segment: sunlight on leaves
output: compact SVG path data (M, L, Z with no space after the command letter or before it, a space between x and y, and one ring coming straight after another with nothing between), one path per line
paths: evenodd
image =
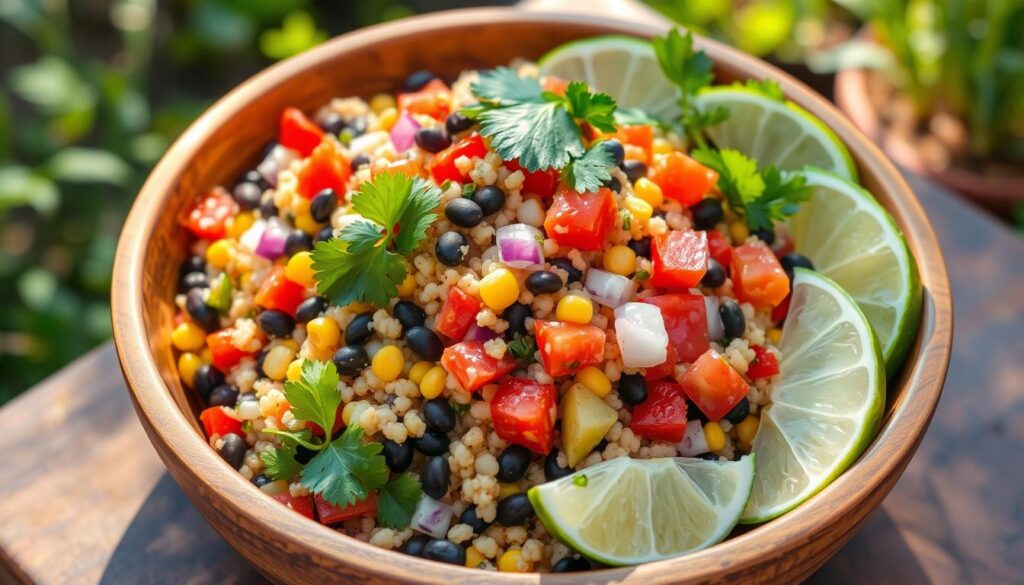
M317 29L314 19L308 12L297 10L288 14L283 21L280 29L269 29L262 34L259 41L260 50L266 57L277 60L288 58L312 47L324 41L327 37L326 33Z

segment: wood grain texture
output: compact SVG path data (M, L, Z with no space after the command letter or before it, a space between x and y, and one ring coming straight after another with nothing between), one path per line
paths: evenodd
M209 448L198 431L194 407L178 381L169 344L175 271L186 247L174 219L197 193L235 177L274 133L279 112L288 104L310 109L336 95L366 94L394 88L409 71L426 67L447 78L466 68L498 65L518 56L535 57L566 40L605 33L647 36L661 32L659 27L577 15L534 14L512 9L478 9L408 19L346 35L271 68L239 87L202 116L167 153L142 189L125 226L118 249L112 289L115 343L140 419L172 476L212 526L265 574L283 583L359 579L365 583L458 581L466 583L537 583L538 575L494 575L427 562L367 545L304 519L272 501L234 472ZM894 215L918 261L925 290L924 314L917 341L904 369L893 382L882 432L856 465L817 496L794 512L710 549L675 559L636 567L602 571L601 578L640 583L692 583L730 578L759 582L790 582L806 577L841 547L894 485L920 441L938 399L949 355L953 318L943 257L922 209L893 166L835 108L794 79L758 60L703 38L698 43L713 58L720 81L773 77L789 97L825 121L849 146L864 183ZM559 583L575 583L594 577L564 576L544 578Z

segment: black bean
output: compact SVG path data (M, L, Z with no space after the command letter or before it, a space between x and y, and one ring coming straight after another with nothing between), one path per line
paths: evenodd
M279 310L264 310L258 316L257 321L261 330L269 336L279 338L290 337L295 327L295 319L289 314Z
M404 553L413 556L422 557L423 555L424 546L432 540L430 536L421 533L417 533L412 536L403 544L399 550Z
M477 204L482 211L484 216L489 216L499 211L505 206L506 200L506 193L497 187L489 185L476 189L470 199Z
M445 128L448 133L452 135L465 131L472 127L475 123L474 121L458 112L454 112L448 116L445 123Z
M263 474L259 474L252 477L251 482L257 487L261 487L270 483L273 481L270 478Z
M264 190L268 189L270 185L263 176L257 169L250 169L244 173L238 182L244 182L242 181L250 182L255 184Z
M337 350L333 356L332 360L341 376L358 376L369 364L369 358L367 353L363 347L358 345L347 345Z
M623 164L625 156L624 148L620 141L613 139L609 139L600 143L602 147L612 155L614 165L618 166Z
M326 225L317 232L313 239L314 244L323 241L331 240L334 236L334 228L330 225Z
M557 461L558 449L552 449L546 457L544 464L545 481L553 481L569 475L574 472L569 468L558 465Z
M368 128L368 119L364 116L360 116L346 122L345 130L353 137L357 137L365 134Z
M399 473L406 471L412 463L414 452L410 442L398 443L385 438L382 442L382 453L388 467L392 472Z
M432 399L425 402L422 408L422 412L424 420L427 426L437 431L444 432L452 431L456 427L457 417L455 411L449 402L443 399Z
M709 420L702 410L694 403L688 399L686 401L687 410L686 408L686 415L688 420L697 420L701 422L701 424L706 424Z
M426 318L426 312L420 307L413 302L407 300L403 300L396 303L392 311L393 316L402 324L403 331L407 331L411 328L424 325Z
M213 331L220 328L220 318L218 312L207 304L202 290L198 289L191 289L186 294L186 301L185 306L186 310L194 322L207 331Z
M508 527L512 526L523 525L534 515L534 510L526 493L518 493L507 497L500 501L497 506L496 520L498 524Z
M446 539L433 539L424 546L422 554L423 558L460 566L464 566L466 562L466 550L460 546Z
M197 272L205 272L206 266L205 259L199 255L192 255L184 260L180 268L180 274L184 275L188 273Z
M450 468L447 457L438 455L429 457L424 465L420 476L423 492L430 497L437 499L441 499L447 494L450 483Z
M465 236L458 232L450 231L442 234L438 237L435 247L435 254L438 260L443 264L447 266L457 266L462 262L468 249L469 243Z
M335 136L339 135L346 126L346 121L342 115L333 111L327 113L320 122L320 127L326 132Z
M650 236L645 236L644 238L631 240L626 244L638 257L651 258L651 249L652 241Z
M619 193L622 187L621 183L617 177L612 177L602 185L615 193Z
M431 72L427 70L419 70L412 73L403 81L402 88L403 92L414 92L419 90L436 78L436 76Z
M586 559L582 557L572 556L565 556L552 566L552 572L556 573L588 571L592 569L591 563Z
M509 483L517 481L525 475L531 461L531 454L530 450L520 445L512 444L505 448L498 457L499 470L497 475L497 479L502 482Z
M184 293L188 293L190 290L198 288L207 288L209 284L207 276L204 272L188 272L182 276L179 286L179 292Z
M608 443L607 439L603 438L598 442L598 444L591 450L598 453L602 453L605 449L607 447Z
M267 378L266 374L263 369L264 362L269 352L269 348L263 348L257 356L257 378Z
M362 345L372 337L373 333L373 311L367 311L356 316L349 324L345 332L345 336L346 344L350 346Z
M648 394L647 382L643 375L639 374L622 374L618 383L618 393L621 400L625 403L631 405L637 405L647 400Z
M564 284L561 277L556 273L542 270L533 272L526 278L525 283L527 289L532 293L536 295L543 294L552 294L557 292L563 288Z
M422 128L417 131L414 137L415 142L421 149L431 153L437 153L451 146L452 141L443 128L436 127L434 128Z
M706 198L693 205L690 209L693 219L694 227L699 230L706 230L714 228L717 224L723 220L724 214L722 205L719 200L712 198Z
M244 181L237 184L232 192L232 197L242 211L249 211L258 208L260 205L263 193L263 189L258 184L248 181Z
M723 324L725 336L729 338L741 337L744 333L746 324L744 315L740 307L735 301L729 300L725 300L720 303L719 312Z
M525 335L530 334L527 330L525 322L527 318L533 316L532 309L525 304L516 302L511 305L503 311L502 318L508 322L509 326L505 333L506 340L514 340L516 334Z
M567 258L556 258L548 261L549 264L567 272L568 276L567 284L570 284L574 282L581 282L583 277L583 272L573 266L572 261Z
M792 280L794 276L794 269L798 267L814 270L814 266L810 259L798 253L793 252L783 256L780 260L780 263L787 276Z
M236 386L228 384L221 384L214 388L209 395L208 402L208 406L222 406L233 407L237 404L239 391Z
M482 534L486 529L490 527L492 523L482 520L477 513L477 507L475 504L466 508L460 516L459 519L459 523L470 525L476 535Z
M237 469L241 467L248 447L246 441L238 435L233 433L230 433L222 438L223 443L219 451L221 456L232 468Z
M372 161L368 154L360 154L353 158L350 165L352 171L358 171L362 167L370 165Z
M473 228L480 224L483 218L484 214L479 204L470 199L459 197L448 201L444 209L445 216L454 225L464 228Z
M328 221L338 205L338 200L336 192L331 188L325 188L316 194L310 202L310 214L314 221L318 223L323 223Z
M422 359L427 361L434 362L440 360L444 349L444 345L440 338L435 332L428 328L423 326L418 326L407 330L405 334L405 339L408 347L418 356Z
M428 429L424 433L421 437L414 439L414 448L425 455L434 456L444 455L448 451L450 440L446 433Z
M739 423L746 419L750 411L750 405L748 397L743 397L725 416L724 418L734 425Z
M710 288L717 288L723 285L727 279L727 275L725 267L715 259L712 258L708 260L708 268L701 280L701 285Z
M641 178L645 177L647 172L647 167L643 162L635 160L627 160L620 164L620 167L627 176L630 182L634 183Z
M717 461L721 460L720 456L716 454L708 452L700 455L699 454L699 458L706 461Z
M298 444L296 448L295 458L297 462L304 465L310 461L318 452Z
M193 386L199 394L205 400L209 398L214 389L225 382L225 376L221 371L211 364L201 364L195 371L193 382Z
M295 318L298 323L305 324L319 316L327 308L328 304L326 298L319 296L315 296L304 300L300 303L296 309Z
M775 239L775 231L771 228L760 228L752 231L752 233L758 237L762 241L766 244L770 246L774 243Z
M285 253L289 257L303 251L310 251L313 247L313 239L307 234L300 230L291 230L285 240Z
M264 198L259 207L260 217L267 219L277 216L279 211L274 203L273 196Z

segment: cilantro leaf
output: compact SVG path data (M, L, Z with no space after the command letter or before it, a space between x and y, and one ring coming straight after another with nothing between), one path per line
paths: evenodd
M340 506L348 506L366 498L372 490L380 488L387 482L388 470L384 458L381 454L382 444L375 442L363 443L363 431L360 427L353 425L348 427L344 433L311 459L301 471L301 483L315 493L319 494L329 503Z
M584 151L579 128L560 102L522 103L486 111L479 115L480 133L492 139L491 146L504 160L518 159L520 165L530 172L551 168L560 169L566 166L572 158L582 155Z
M682 116L681 122L685 131L697 146L702 148L706 147L706 142L704 139L703 134L706 129L721 123L728 119L730 111L723 106L716 106L708 110L703 110L691 109Z
M615 132L614 115L616 104L613 98L603 93L590 93L586 84L580 81L573 81L567 87L564 98L553 96L557 100L563 100L569 113L575 118L583 119L592 126L604 132Z
M520 77L512 68L502 66L491 70L481 72L478 80L472 83L470 87L472 94L479 98L500 104L512 104L530 102L539 103L543 101L543 91L538 79L529 77Z
M377 524L383 527L401 530L409 526L417 504L422 496L422 489L421 484L410 472L406 472L386 483L380 490L377 508Z
M806 177L800 173L783 173L772 164L763 171L765 188L761 196L747 205L745 218L750 229L771 229L774 222L784 220L798 211L799 203L809 200L812 190L806 186Z
M381 173L372 181L363 184L360 191L352 196L352 211L382 226L387 237L394 241L397 251L402 254L410 253L425 235L426 229L437 216L430 212L439 205L441 191L420 178L412 179L401 173Z
M719 189L725 196L729 205L735 212L743 213L746 203L759 197L765 188L764 181L757 168L756 162L734 149L713 150L708 148L701 148L692 152L691 156L703 165L716 171L719 175L718 184Z
M525 360L532 360L536 350L536 343L532 336L520 334L516 333L513 340L506 345L508 350L516 359Z
M341 401L341 396L337 389L340 379L335 364L330 361L325 362L310 360L303 360L300 381L285 381L284 386L285 397L291 405L292 413L297 419L314 423L322 429L328 430L334 427L337 411Z
M666 127L665 122L649 114L640 108L632 107L628 108L618 107L614 114L614 120L617 125L645 125L657 127Z
M562 179L580 193L596 191L603 185L612 178L609 168L614 167L614 160L610 151L599 143L594 145L580 157L573 160L562 170Z
M711 84L714 78L712 71L713 64L710 58L702 51L693 51L693 36L688 31L684 36L676 29L671 29L666 37L654 37L653 42L654 50L659 63L666 77L679 88L681 109L685 114L689 109L689 103L699 90Z
M273 480L290 480L300 473L303 467L295 458L296 448L291 445L283 445L264 452L259 455L265 466L265 474Z
M318 293L328 297L334 305L344 305L357 301L365 301L377 306L385 306L389 300L397 295L397 285L405 278L406 268L401 256L387 250L382 246L374 248L368 253L360 254L349 251L347 242L340 237L317 243L313 253L313 265L318 281Z

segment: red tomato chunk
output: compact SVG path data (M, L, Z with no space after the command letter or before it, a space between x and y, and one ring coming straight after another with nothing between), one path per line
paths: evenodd
M684 395L678 384L668 379L649 384L647 400L635 406L632 412L630 427L636 435L647 439L677 443L682 440L685 433L687 421L686 415L687 409Z
M378 496L376 492L372 492L364 499L348 506L338 506L325 501L320 494L315 494L314 499L318 518L321 524L330 525L352 518L375 515L378 501Z
M476 316L482 305L481 301L461 290L457 286L453 286L440 313L437 318L435 325L436 331L454 341L462 340L476 319Z
M208 439L217 436L225 436L229 434L234 434L245 437L241 422L229 415L225 407L219 406L215 406L204 409L199 416Z
M777 258L767 245L761 242L755 242L734 248L731 264L731 274L737 299L741 302L748 302L758 308L773 307L781 303L789 295L789 281Z
M706 306L703 295L682 293L661 295L641 299L641 301L658 306L661 311L670 342L679 361L691 363L701 356L709 347Z
M347 182L351 175L351 169L350 164L331 142L324 142L315 148L305 165L297 174L298 185L297 192L306 199L311 199L324 189L332 189L340 200L345 194Z
M653 238L652 247L652 271L651 282L655 287L668 288L690 288L696 286L707 271L709 254L706 232L692 230L680 231L676 230Z
M546 169L534 171L529 171L519 165L517 160L503 162L504 166L512 172L519 170L523 172L525 179L522 188L522 194L527 195L531 194L543 197L549 197L553 195L558 185L559 175L558 171L554 169Z
M483 139L480 135L474 135L460 141L452 146L440 152L428 163L427 168L438 185L442 184L447 180L464 183L468 180L468 175L461 173L454 162L460 157L464 156L470 159L477 158L483 158L487 152Z
M535 320L536 341L541 355L541 359L547 373L553 377L568 375L586 367L600 364L603 360L606 335L604 331L592 325L550 321Z
M547 235L561 245L584 250L603 250L607 236L615 221L616 205L612 192L605 187L594 193L581 194L569 188L562 188L554 198L547 212L544 225Z
M482 341L466 341L450 346L444 350L441 359L442 366L454 376L461 386L468 392L472 392L510 372L515 366L515 361L507 352L502 359L498 360L487 354Z
M691 206L699 202L703 197L717 182L718 176L714 170L708 168L681 152L671 152L657 157L650 171L650 179L659 186L666 197L679 201L684 205Z
M439 79L433 79L418 91L399 94L396 99L399 110L417 114L427 115L438 120L444 120L450 112L452 99L451 91L447 85Z
M279 141L282 146L296 151L304 157L308 157L321 142L325 132L314 122L307 117L300 109L289 107L282 112L279 129Z
M498 391L491 400L491 414L495 431L499 437L508 442L526 447L535 452L546 455L552 447L553 431L556 414L557 392L554 385L538 383L532 380L517 378L507 378L502 382Z
M226 222L235 213L235 203L231 196L222 190L213 190L198 198L194 205L182 219L180 223L192 232L196 237L206 240L216 240L224 237L226 230Z
M732 256L732 247L721 232L717 230L706 230L710 257L714 259L727 269L729 268Z
M752 379L768 378L779 373L779 368L776 356L766 348L760 345L751 345L750 348L755 352L755 359L749 364L747 376Z
M313 508L313 496L305 496L297 497L293 496L289 493L282 493L271 496L277 501L298 513L310 519L315 519Z
M653 142L654 132L652 126L644 125L624 125L619 127L615 136L622 144L632 146L641 151L642 156L638 158L630 156L629 148L627 150L627 158L634 158L650 166L653 152Z
M644 377L649 382L659 380L665 378L673 377L676 363L679 361L676 352L675 347L670 338L667 349L665 362L656 366L644 369Z
M254 298L256 304L265 309L271 309L280 310L294 316L297 307L305 298L305 287L286 278L284 266L275 266L266 278Z
M749 390L749 386L740 374L735 371L717 351L709 348L686 372L679 381L686 395L711 421L718 421L746 396Z
M216 368L226 373L243 359L252 355L252 352L244 351L235 347L231 342L232 337L234 332L234 328L226 328L207 335L207 344L210 350L213 364Z

